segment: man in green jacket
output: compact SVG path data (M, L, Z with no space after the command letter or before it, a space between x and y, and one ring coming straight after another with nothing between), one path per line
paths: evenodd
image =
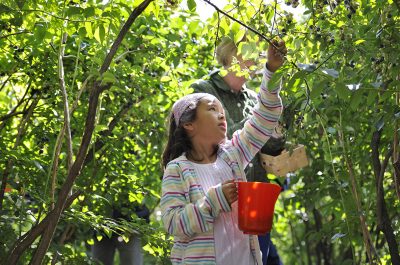
M225 110L225 116L228 126L228 130L227 134L228 138L232 138L233 133L237 130L243 127L244 122L248 119L254 106L257 102L257 93L245 87L245 82L248 80L243 76L238 75L234 72L229 70L233 60L239 63L241 69L249 68L255 63L250 60L244 60L238 53L237 47L231 39L227 38L223 38L216 51L216 57L218 62L228 71L225 76L221 76L219 70L211 71L209 80L199 80L190 86L194 89L194 93L201 92L209 93L217 97L222 104ZM282 263L276 250L270 239L269 232L267 235L259 236L260 247L263 255L263 264L274 265L281 265ZM262 166L259 156L257 154L245 170L247 180L265 182L267 181L266 171ZM283 149L284 143L283 138L271 138L261 150L271 153L279 152ZM272 72L276 71L278 67L267 63L266 66L268 70Z

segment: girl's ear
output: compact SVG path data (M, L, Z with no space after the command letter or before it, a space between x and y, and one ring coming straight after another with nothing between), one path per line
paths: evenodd
M189 122L183 124L183 128L189 133L193 131L194 130L194 126L193 123Z

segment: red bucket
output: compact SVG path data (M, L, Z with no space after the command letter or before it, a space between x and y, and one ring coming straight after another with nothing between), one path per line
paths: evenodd
M274 213L274 207L282 188L276 184L257 182L238 182L238 219L239 229L246 234L252 234L261 235L271 231Z

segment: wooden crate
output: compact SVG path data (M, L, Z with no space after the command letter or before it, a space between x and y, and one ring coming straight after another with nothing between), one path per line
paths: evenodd
M283 150L281 154L277 156L272 156L260 153L261 159L262 164L266 171L277 176L286 176L287 173L291 172L295 172L295 171L308 165L308 159L306 154L304 145L297 145L293 150L291 154L288 150Z

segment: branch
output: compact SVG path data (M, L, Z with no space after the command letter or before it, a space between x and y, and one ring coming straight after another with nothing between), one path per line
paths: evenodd
M0 91L3 89L11 77L12 77L13 73L12 74L11 73L3 83L0 88Z
M375 179L378 180L381 170L381 163L379 157L379 147L382 130L379 131L375 131L372 136L371 145L370 143L371 149L371 155L373 167L374 169Z
M331 55L316 67L311 73L315 72L316 71L329 60L334 56L332 55L335 55L337 51L334 51Z
M59 134L57 138L53 155L51 170L49 173L49 175L46 183L45 194L47 193L47 186L48 180L51 175L51 179L50 198L51 202L50 209L54 209L55 198L56 180L57 171L58 169L59 157L61 150L62 144L62 140L64 136L66 123L64 125Z
M19 111L17 112L13 112L0 117L0 121L3 121L18 115L22 114L26 114L26 111Z
M86 22L97 22L93 20L75 20L63 17L58 16L53 14L53 13L38 9L32 9L14 10L12 9L11 11L17 12L19 13L20 11L27 12L40 12L55 18L61 20L71 22L79 22L77 23Z
M69 170L72 164L73 155L72 142L71 132L70 125L70 113L68 101L68 97L67 92L65 86L64 74L63 59L65 49L65 45L67 38L67 33L64 33L62 37L58 59L59 75L59 79L60 85L62 92L64 104L64 125L67 141L67 166L68 170Z
M73 103L71 108L70 115L72 115L72 114L78 106L80 98L82 94L85 90L89 81L93 76L94 75L89 75L84 81L76 97L74 102Z
M394 172L395 187L398 199L400 200L400 160L397 160L394 164L393 162Z
M123 26L120 32L112 46L103 63L103 64L100 69L100 75L101 75L105 72L106 72L110 65L112 60L116 53L122 41L129 30L134 21L146 8L153 0L144 0L139 6L135 8L124 25Z
M27 33L32 33L29 31L25 30L23 31L17 32L5 35L0 36L0 39L6 38L10 36L22 34Z
M396 121L394 130L393 145L393 150L392 161L394 169L394 174L393 174L396 193L397 197L400 201L400 169L399 148L399 137L398 133L399 129L399 121ZM396 103L399 107L400 103L400 93L396 93ZM398 81L400 78L400 73L397 78Z
M217 45L220 25L220 13L217 13L218 17L217 25L216 34L214 45L214 52L213 59L215 59L217 49Z
M271 30L270 34L272 35L275 25L276 23L277 25L276 21L277 5L277 0L275 0L274 9L274 14L272 24ZM278 30L278 27L277 28Z
M8 119L16 115L16 111L18 108L25 100L26 95L27 95L32 83L32 79L29 79L27 88L26 89L24 94L20 100L18 101L17 105L12 108L6 115L0 117L0 121L3 121ZM23 113L25 112L19 112L19 114ZM7 80L4 82L7 82L8 78Z
M251 31L259 36L266 41L275 48L279 51L281 51L272 43L271 39L269 39L261 33L260 32L245 24L239 20L233 17L219 8L214 4L208 0L204 0L207 4L211 5L217 12L221 13L237 23Z

